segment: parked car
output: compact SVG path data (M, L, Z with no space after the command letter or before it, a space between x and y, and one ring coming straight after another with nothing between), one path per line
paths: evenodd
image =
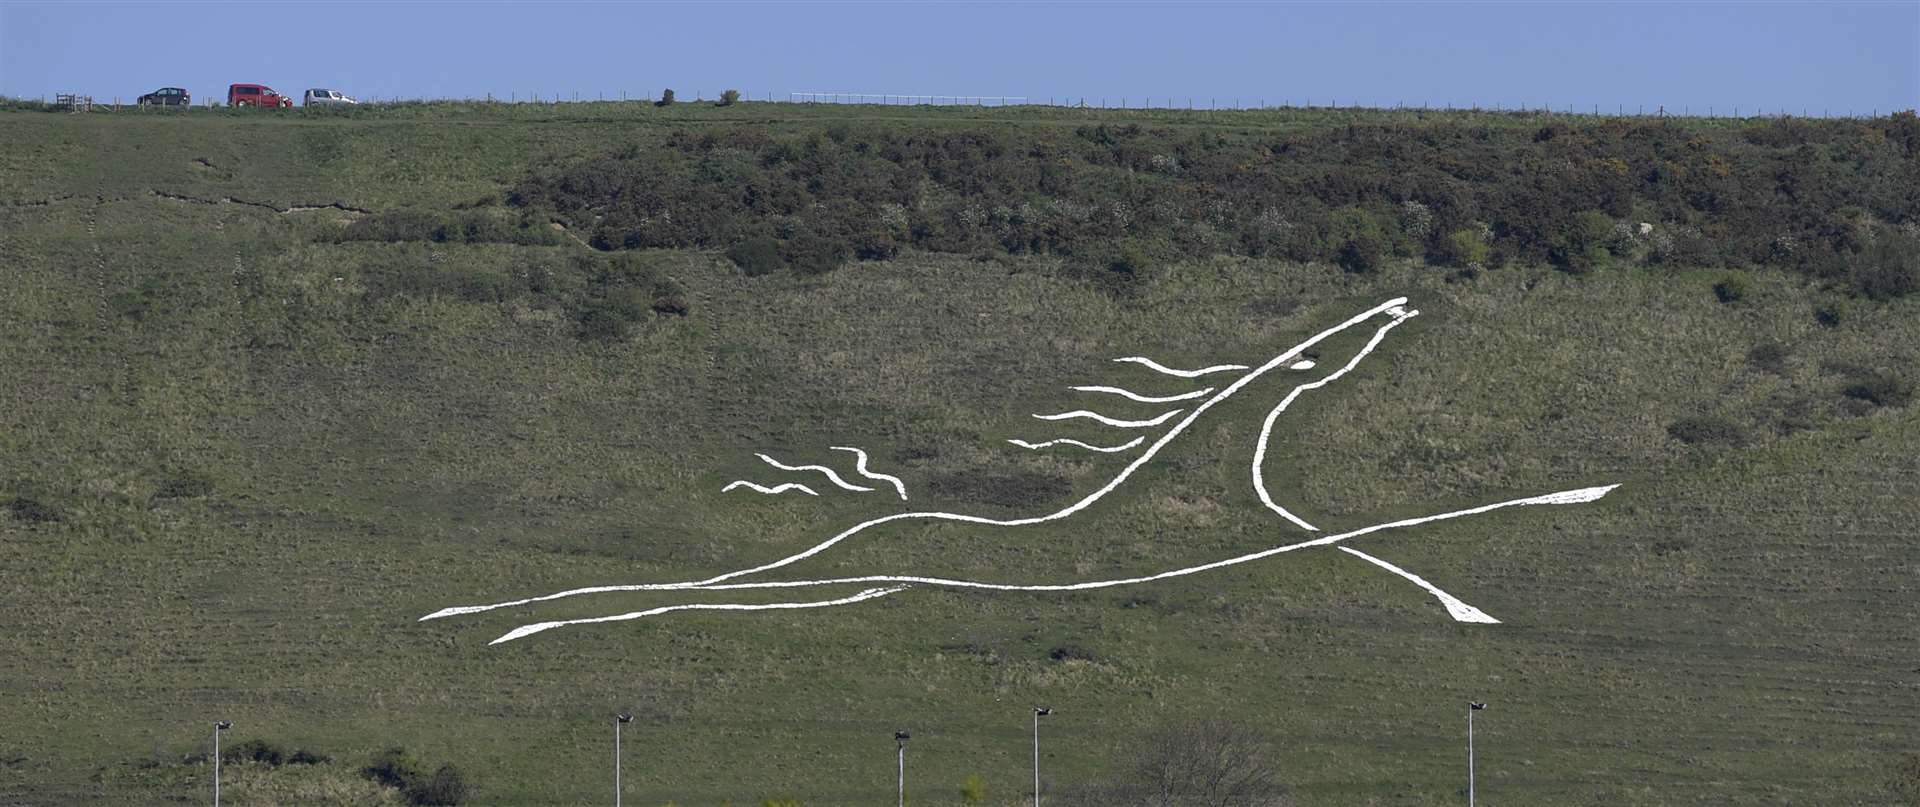
M259 84L232 84L229 88L228 105L236 107L248 106L270 108L289 108L293 106L292 99L282 95L270 87Z
M303 106L335 106L358 105L358 101L336 90L316 88L308 90L304 93Z
M166 87L138 97L137 105L191 105L191 95L186 89L174 87Z

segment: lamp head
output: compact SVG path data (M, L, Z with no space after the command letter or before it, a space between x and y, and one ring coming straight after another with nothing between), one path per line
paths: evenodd
M1039 707L1035 706L1033 710L1036 716L1046 716L1051 714L1051 708Z
M1487 704L1483 702L1470 702L1470 710L1477 711L1485 709Z
M231 721L218 721L213 724L217 731L222 731L231 729L232 725Z
M904 730L895 731L894 737L898 743L904 744L910 738L910 733Z
M616 718L619 723L628 723L632 721L634 717L629 713L623 712L617 714Z

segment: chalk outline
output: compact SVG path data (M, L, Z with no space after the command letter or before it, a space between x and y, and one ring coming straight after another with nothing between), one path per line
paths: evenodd
M1183 378L1195 378L1209 374L1232 370L1244 370L1249 369L1246 365L1230 364L1222 364L1195 370L1180 370L1168 367L1146 357L1134 356L1113 359L1114 362L1129 363L1135 363L1157 372Z
M778 494L792 490L797 490L813 496L819 496L817 492L805 485L797 483L785 483L770 488L747 480L737 480L723 487L722 492L726 493L741 487L745 487L760 493L769 495Z
M1362 535L1517 506L1582 503L1597 500L1617 488L1618 484L1556 492L1419 518L1400 520L1286 545L1215 562L1142 577L1066 584L1028 586L912 576L869 576L807 581L769 581L753 583L725 583L732 579L780 568L813 556L870 527L905 519L944 520L995 526L1022 526L1067 518L1114 491L1205 412L1265 374L1295 358L1314 345L1378 314L1389 313L1394 319L1379 327L1360 355L1337 373L1342 375L1379 344L1385 333L1418 313L1401 308L1408 300L1399 296L1318 333L1248 373L1194 409L1105 485L1072 504L1051 514L1020 519L996 519L941 512L900 513L859 523L808 549L772 562L696 581L583 587L535 597L482 605L449 607L420 618L419 622L596 593L683 590L775 589L871 582L884 582L1012 591L1068 591L1136 584L1189 575L1307 548L1328 545ZM1367 561L1409 579L1441 599L1454 618L1471 622L1471 614L1485 615L1412 574L1364 553L1354 553ZM723 607L691 605L657 608L628 614L544 624L539 630L565 625L617 621L679 610ZM841 602L791 603L723 608L727 610L820 607ZM1263 458L1273 412L1256 452ZM883 596L899 590L869 589L858 596ZM1307 384L1291 392L1275 410L1283 410ZM495 644L531 634L517 631L497 639ZM1256 486L1269 504L1262 478ZM1150 360L1130 356L1142 363L1158 367ZM1235 366L1223 365L1197 373ZM1277 504L1269 505L1288 516Z
M623 621L678 611L697 610L731 610L735 611L788 610L829 607L866 601L904 590L910 586L897 586L888 588L871 588L849 597L816 602L753 604L723 603L703 603L672 605L605 617L535 623L517 628L491 641L489 645L500 644L557 627L602 622Z
M1242 377L1198 406L1121 470L1105 485L1063 509L1047 515L1018 519L996 519L960 514L937 512L893 514L861 522L806 550L775 561L702 580L673 584L635 584L583 587L535 597L482 605L449 607L423 617L422 621L542 602L587 594L627 591L661 590L660 585L682 588L720 583L727 580L780 568L813 556L868 528L895 521L911 519L945 520L996 526L1022 526L1044 523L1068 517L1090 506L1121 485L1210 408L1234 394L1267 372L1295 358L1311 347L1359 323L1407 302L1407 298L1398 296L1316 334Z
M806 465L794 466L784 464L763 453L757 453L756 456L777 469L789 471L817 471L822 473L835 485L843 489L858 492L872 492L874 488L859 486L847 482L832 469L822 465Z
M906 501L908 497L904 483L901 479L895 476L876 473L870 470L868 466L868 454L860 448L841 446L833 446L832 450L853 452L856 456L856 472L866 478L889 482L896 490L901 500Z
M1347 546L1338 546L1340 550L1360 558L1388 571L1407 579L1436 597L1456 621L1481 624L1500 624L1499 620L1445 592L1424 579L1389 562Z
M1032 443L1017 439L1010 439L1006 442L1025 448L1036 450L1050 447L1057 444L1067 444L1098 452L1109 453L1117 453L1125 451L1137 446L1146 439L1142 436L1124 444L1108 447L1095 446L1078 440L1067 438L1062 438L1040 443Z
M1405 519L1264 550L1214 562L1145 576L1066 584L1017 585L909 575L873 575L813 580L704 584L641 584L610 589L624 591L717 591L789 589L840 585L882 583L999 591L1038 592L1082 591L1154 582L1238 565L1298 550L1329 545L1366 534L1484 513L1507 507L1583 503L1599 499L1619 485L1611 485L1558 492L1418 518ZM1405 570L1367 554L1348 550L1368 561L1415 583L1440 600L1456 621L1498 625L1498 621ZM667 606L624 614L544 623L540 630L576 625L631 620L688 607ZM522 627L489 643L496 644L529 635Z
M1108 426L1119 428L1147 428L1160 425L1185 410L1176 409L1151 419L1133 421L1116 419L1086 410L1079 410L1049 415L1036 414L1032 416L1039 420L1056 421L1074 419L1091 419Z
M1274 425L1279 417L1304 391L1320 388L1343 376L1355 367L1383 341L1387 332L1420 313L1396 307L1386 309L1394 318L1379 329L1363 348L1344 366L1319 380L1300 385L1291 390L1268 414L1263 423L1252 463L1253 484L1263 504L1300 528L1310 531L1319 531L1315 527L1296 516L1275 502L1266 487L1263 468Z
M1186 393L1164 396L1145 396L1120 388L1108 386L1076 386L1070 388L1075 391L1103 393L1120 395L1136 402L1147 403L1168 403L1202 397L1214 391L1213 387L1205 388Z

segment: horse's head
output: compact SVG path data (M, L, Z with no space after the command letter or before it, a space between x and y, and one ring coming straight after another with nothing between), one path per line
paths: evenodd
M1356 367L1385 337L1389 330L1419 313L1407 307L1407 298L1399 297L1385 301L1338 324L1318 333L1280 353L1265 363L1249 371L1218 396L1223 398L1264 377L1277 384L1283 383L1295 386L1294 394L1307 389L1314 389L1330 382Z

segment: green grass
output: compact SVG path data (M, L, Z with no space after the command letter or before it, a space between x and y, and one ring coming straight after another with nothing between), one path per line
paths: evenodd
M499 272L584 247L331 243L350 211L281 212L249 204L444 209L497 196L537 160L586 154L644 127L910 119L1024 126L1079 125L1065 110L582 106L407 108L328 115L0 113L0 500L32 499L53 521L1 513L0 801L38 804L200 802L209 770L179 763L221 718L234 734L332 754L331 769L237 773L253 799L370 798L349 770L392 745L464 769L479 804L603 804L611 713L628 708L627 804L748 804L781 793L818 805L885 802L893 790L892 730L913 730L908 772L916 804L957 804L967 776L981 775L989 804L1018 804L1029 776L1028 706L1048 704L1046 776L1060 787L1104 781L1131 737L1181 712L1229 712L1267 730L1298 804L1448 804L1461 798L1462 702L1479 698L1479 794L1488 804L1891 803L1894 763L1920 741L1914 650L1920 647L1920 418L1845 395L1861 369L1915 377L1916 301L1846 301L1781 273L1758 273L1738 306L1715 299L1722 273L1608 269L1582 278L1516 265L1448 283L1445 271L1402 262L1363 277L1325 266L1222 258L1178 263L1125 299L1064 279L1045 258L998 263L919 253L812 277L745 277L715 253L648 254L689 292L691 315L651 319L629 341L582 341L562 312L536 304L374 294L366 267L437 252L437 266ZM777 558L899 504L885 495L772 498L717 492L730 479L785 480L752 455L849 465L830 445L862 445L925 506L1016 514L1051 509L1068 496L1008 506L940 498L931 480L1029 472L1085 492L1125 459L1027 452L1002 440L1110 434L1034 422L1028 414L1087 407L1073 383L1179 389L1106 360L1140 353L1173 363L1259 360L1375 301L1404 293L1422 312L1346 379L1302 399L1275 439L1274 487L1286 505L1333 529L1591 484L1624 483L1596 505L1518 510L1366 539L1358 547L1401 564L1508 623L1457 626L1422 592L1338 552L1308 552L1156 585L1065 595L915 591L843 609L779 614L691 614L557 631L496 648L486 642L518 624L666 604L664 595L606 595L423 624L414 619L442 607L600 583L685 579ZM1250 491L1244 466L1270 397L1239 401L1130 487L1078 518L1025 531L916 529L833 559L1065 577L1168 568L1291 540ZM1668 425L1709 415L1740 425L1745 442L1681 444ZM1273 128L1342 125L1325 111L1231 113ZM1191 126L1240 125L1240 117L1153 112ZM1760 367L1748 355L1764 342L1787 347ZM1847 314L1829 328L1813 312L1838 304ZM1092 659L1050 659L1069 644Z

